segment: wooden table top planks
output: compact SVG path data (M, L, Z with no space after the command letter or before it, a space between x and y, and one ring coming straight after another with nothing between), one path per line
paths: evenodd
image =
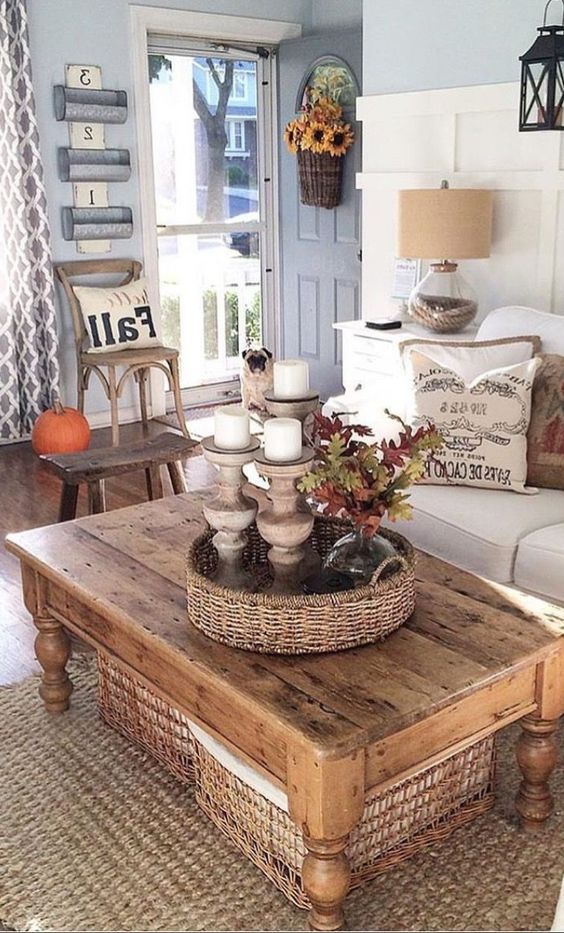
M200 685L194 711L206 722L205 685L209 678L223 685L226 697L249 700L292 731L296 731L329 752L339 753L360 743L375 742L401 730L505 675L549 654L564 631L564 610L500 585L483 580L427 555L419 554L417 568L417 608L411 620L383 643L339 653L318 656L282 657L251 654L215 644L187 623L185 588L185 555L189 541L205 527L201 508L206 492L177 496L67 523L8 536L7 548L54 583L61 583L66 594L114 624L91 634L137 669L135 651L154 650L157 641L177 671L190 667ZM125 658L115 642L124 635L136 647Z

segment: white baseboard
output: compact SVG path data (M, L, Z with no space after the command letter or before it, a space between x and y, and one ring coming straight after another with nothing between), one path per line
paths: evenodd
M90 424L91 429L95 429L111 426L110 410L104 410L92 413L85 412L85 416ZM141 420L140 409L136 406L131 406L119 409L119 424L121 425L135 422ZM153 416L152 407L148 406L148 416L150 420Z

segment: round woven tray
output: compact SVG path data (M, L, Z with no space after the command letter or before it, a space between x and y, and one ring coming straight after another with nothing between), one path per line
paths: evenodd
M189 621L212 639L237 648L262 653L297 654L332 652L382 640L409 618L415 607L414 565L415 559L413 548L405 538L389 529L380 532L396 546L399 556L386 559L377 570L369 584L347 591L325 595L283 595L269 593L270 569L267 557L268 546L254 524L248 531L248 542L242 561L255 580L258 592L249 592L229 589L215 582L212 576L217 566L217 554L212 541L214 533L211 529L194 540L188 553L187 572L187 604ZM339 519L316 517L310 541L311 546L324 559L338 539L351 530L350 524Z

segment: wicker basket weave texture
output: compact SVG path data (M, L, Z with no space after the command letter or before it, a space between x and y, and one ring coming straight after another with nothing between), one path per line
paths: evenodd
M331 209L336 207L340 204L342 183L342 157L335 157L326 152L318 154L308 150L298 150L297 156L301 203L308 205Z
M379 794L367 798L362 819L352 834L347 851L352 870L351 887L357 887L447 836L457 827L489 809L493 803L494 757L494 738L489 737ZM301 868L305 852L302 833L284 811L256 792L225 768L197 740L193 740L197 802L210 818L274 883L299 908L311 907L302 885Z
M203 811L276 886L296 905L303 908L310 906L302 885L301 868L305 852L302 834L286 812L228 770L191 732L189 720L124 671L103 653L99 653L99 709L106 722L160 760L176 777L185 782L195 781L197 802ZM366 798L363 818L352 835L348 849L352 870L352 887L357 886L449 835L456 827L472 819L492 806L495 762L493 737L488 737L380 793Z
M250 593L228 589L212 579L217 566L217 553L213 545L213 531L209 531L194 540L189 550L187 564L187 604L189 621L211 638L230 646L257 652L288 654L332 652L384 639L408 619L415 607L415 553L408 540L388 529L381 531L396 547L401 567L388 575L377 576L385 567L379 568L372 583L347 591L326 595L278 595L260 591L269 576L268 547L254 524L248 530L248 543L243 555L244 565L255 578L259 591ZM317 517L308 543L324 559L338 539L350 531L352 525L340 519Z
M188 719L123 670L102 652L98 652L99 683L98 688L98 706L103 719L116 730L159 760L182 782L194 782L195 776Z

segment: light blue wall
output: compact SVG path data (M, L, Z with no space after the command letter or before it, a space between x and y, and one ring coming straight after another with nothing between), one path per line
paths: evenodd
M64 67L69 63L100 64L105 88L123 88L129 93L130 109L127 121L123 126L107 126L106 131L107 146L129 148L132 159L132 174L130 182L110 185L111 205L127 205L133 208L134 235L132 239L112 241L111 257L142 257L143 251L140 232L138 172L136 161L136 130L133 103L129 35L129 0L28 0L30 38L34 87L51 227L53 260L57 262L79 258L75 243L63 241L61 227L61 206L72 204L71 185L59 180L57 170L57 147L68 146L67 123L55 121L53 110L53 84L64 83ZM313 0L150 0L140 0L144 4L303 23L311 31ZM62 390L65 401L74 405L76 397L75 365L72 331L65 303L60 303L59 331L61 340ZM108 405L94 378L87 396L87 412L106 411ZM131 403L132 397L126 394L121 402L125 408Z
M543 0L363 0L363 24L364 72L363 91L365 95L513 81L519 78L519 56L528 49L536 35L536 27L542 23ZM551 7L551 20L561 16L561 4L553 3Z
M311 18L311 31L315 33L357 27L361 25L362 19L362 0L326 0L313 0Z

